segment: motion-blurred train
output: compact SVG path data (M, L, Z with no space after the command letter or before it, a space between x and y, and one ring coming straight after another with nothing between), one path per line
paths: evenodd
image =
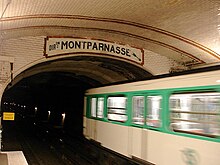
M132 159L138 159L158 165L220 165L220 70L204 72L142 81L96 88L87 90L85 94L84 127L84 135L89 139L97 141L104 147Z

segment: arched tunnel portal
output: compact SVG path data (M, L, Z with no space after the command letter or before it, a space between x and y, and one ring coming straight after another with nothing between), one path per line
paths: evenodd
M127 62L115 59L91 56L79 56L75 57L63 58L57 60L53 60L38 64L24 71L14 78L12 82L7 86L3 94L1 102L1 112L15 112L15 120L20 118L46 124L54 128L60 128L64 131L72 136L78 135L82 136L83 126L83 109L84 93L86 89L94 87L141 80L151 77L152 75L142 68ZM3 128L4 126L4 120L3 122Z

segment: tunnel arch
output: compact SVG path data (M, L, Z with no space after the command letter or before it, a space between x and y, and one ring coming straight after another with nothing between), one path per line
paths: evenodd
M75 109L77 114L81 116L78 122L82 123L83 100L84 92L88 88L101 86L118 83L142 80L152 76L151 74L141 67L130 63L113 58L100 57L96 56L91 56L74 56L50 58L49 60L33 65L15 76L15 77L12 81L8 80L8 83L3 93L1 100L1 111L6 111L4 103L10 103L14 106L19 104L25 106L27 110L24 113L33 115L36 107L40 107L39 121L47 118L49 111L59 114L67 113L69 118L67 121L66 127L71 127L73 117L75 119L72 111ZM80 104L74 104L75 101ZM50 122L55 122L56 119ZM60 109L64 109L61 112ZM75 128L81 130L81 128Z
M98 79L96 80L101 82L99 83L104 85L118 82L118 83L126 81L133 81L142 80L148 78L152 76L152 74L146 70L143 66L139 66L116 58L110 57L104 57L88 55L82 55L84 56L76 55L70 55L66 56L60 56L52 58L46 59L44 58L24 66L24 67L15 72L13 80L9 79L6 83L6 86L10 87L15 85L18 82L24 78L37 74L44 72L60 72L58 71L64 72L71 73L80 79L80 76L85 77L89 77L93 79ZM101 76L105 77L103 80ZM98 85L93 85L96 86Z

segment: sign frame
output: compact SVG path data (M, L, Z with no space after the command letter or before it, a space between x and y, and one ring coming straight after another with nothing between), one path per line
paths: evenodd
M86 38L81 37L65 36L47 36L44 41L44 56L47 58L58 56L77 55L84 55L89 54L98 55L102 57L117 57L115 58L126 60L130 62L133 62L139 65L143 66L144 64L144 51L143 49L128 45L105 40Z

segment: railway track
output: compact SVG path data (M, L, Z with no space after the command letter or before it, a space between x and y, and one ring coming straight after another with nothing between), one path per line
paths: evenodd
M46 135L41 134L41 136L37 135L36 129L33 125L22 122L19 121L11 125L11 123L4 123L5 128L3 134L6 136L3 136L3 144L4 148L1 150L6 151L19 150L23 151L29 165L86 165L85 162L77 152L73 149L71 150L66 148L63 143L60 143L55 140L52 140L45 137ZM54 139L58 139L55 136ZM14 136L12 137L9 136Z
M88 140L81 136L71 137L67 135L60 129L56 129L47 125L46 123L42 124L38 124L31 122L28 120L19 120L14 123L9 123L5 122L3 126L4 126L3 137L3 142L4 150L19 150L23 151L29 165L138 165L138 163L132 162L123 158L119 155L116 155L105 149L99 145Z

